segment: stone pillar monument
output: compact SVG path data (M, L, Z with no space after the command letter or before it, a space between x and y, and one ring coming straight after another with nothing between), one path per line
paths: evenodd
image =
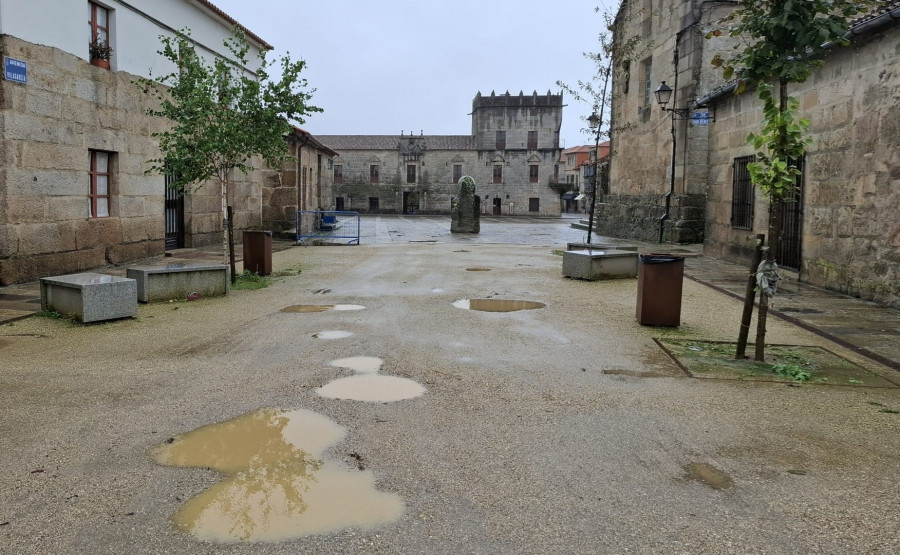
M460 187L459 194L457 198L453 200L451 207L451 233L479 233L480 229L480 197L475 194L475 181L469 176L463 176L458 182Z

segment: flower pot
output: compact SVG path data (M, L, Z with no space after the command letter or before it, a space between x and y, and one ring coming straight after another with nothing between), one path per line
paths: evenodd
M91 64L100 68L108 70L110 69L110 64L109 60L97 58L91 60Z

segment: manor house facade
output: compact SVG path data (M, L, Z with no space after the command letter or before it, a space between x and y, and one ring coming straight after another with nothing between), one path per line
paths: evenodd
M458 194L458 180L466 174L476 181L476 192L482 199L482 210L485 214L558 216L561 212L558 162L560 157L559 136L562 119L562 95L549 92L545 95L506 94L482 96L480 92L473 99L471 135L427 135L402 132L398 135L316 135L319 141L338 154L333 161L333 209L369 213L449 213L452 198Z

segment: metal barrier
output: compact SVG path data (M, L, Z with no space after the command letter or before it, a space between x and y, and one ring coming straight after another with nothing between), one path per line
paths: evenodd
M305 244L311 240L320 241L347 240L347 244L360 244L360 216L358 212L340 211L298 211L296 218L296 239L299 244Z

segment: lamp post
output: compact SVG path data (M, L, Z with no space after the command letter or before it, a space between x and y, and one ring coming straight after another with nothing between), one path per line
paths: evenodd
M595 110L588 118L589 126L595 133L595 142L594 159L592 181L592 189L589 213L589 224L587 238L587 242L588 248L590 248L594 223L595 204L597 193L597 181L599 154L599 142L601 131L601 118Z
M675 123L676 119L684 120L691 118L691 108L667 108L666 105L671 100L674 107L675 104L675 91L663 81L654 94L660 107L665 111L671 113L671 130L672 140L671 161L669 190L665 196L665 212L659 219L659 243L663 243L664 231L664 223L669 217L671 198L674 193L675 172L676 158L676 136ZM677 87L677 74L676 76L676 89Z

